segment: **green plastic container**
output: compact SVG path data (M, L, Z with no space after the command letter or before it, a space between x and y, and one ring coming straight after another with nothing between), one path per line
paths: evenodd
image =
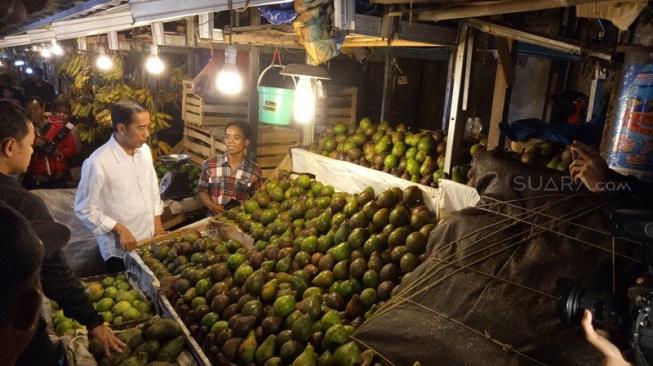
M294 90L290 89L262 86L258 86L259 106L259 121L267 124L288 126L292 123L293 110Z

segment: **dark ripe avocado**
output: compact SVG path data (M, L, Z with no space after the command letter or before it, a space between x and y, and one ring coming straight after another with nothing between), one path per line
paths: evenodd
M401 273L399 268L396 264L392 263L387 263L389 264L384 265L379 273L379 277L380 281L384 282L387 281L395 281L395 282L399 279L400 273Z
M409 251L417 255L421 254L425 252L427 243L426 238L423 234L418 231L416 231L408 235L406 239L406 245Z
M333 278L337 280L342 280L347 279L348 275L348 273L349 261L345 259L340 261L336 263L333 269Z
M360 158L362 156L363 152L360 148L356 147L354 147L352 148L345 153L347 153L347 157L351 160L355 160Z
M349 224L351 228L362 228L367 226L368 224L365 214L362 212L355 212L351 217L349 221Z
M389 299L391 295L392 291L395 286L395 284L391 281L383 281L379 286L377 290L377 293L379 300L384 301Z
M411 207L418 204L422 201L422 193L420 189L415 185L411 185L404 190L402 194L402 201L404 205Z
M374 215L379 209L379 207L376 201L372 200L367 203L363 206L362 211L368 220L372 220Z
M419 211L410 215L410 223L411 227L415 230L419 230L420 229L427 224L433 222L433 220L429 212L427 211Z
M430 223L426 224L419 229L419 232L428 240L429 235L431 231L435 228L435 224L433 223Z
M373 159L372 163L375 169L381 169L383 166L385 158L385 154L377 153L375 153Z
M321 271L332 270L336 262L332 255L330 254L326 254L321 257L319 262L318 265L318 269Z
M377 197L376 201L379 207L382 208L388 208L388 209L392 208L396 204L395 197L394 193L390 190L386 190Z
M264 319L261 324L262 331L263 333L263 337L267 338L270 335L277 335L280 329L283 322L282 318L275 316L269 316Z
M315 277L319 272L318 267L312 264L308 264L304 267L303 271L309 276L305 279L308 283L309 282L311 278Z
M218 314L222 314L225 309L229 304L230 300L228 296L223 294L217 294L212 300L210 306L211 304L211 310L216 313Z
M326 295L325 300L329 308L337 311L341 311L343 310L345 306L345 302L344 298L340 295L336 293L330 293Z
M402 205L398 205L390 211L390 216L389 214L388 219L394 227L399 227L408 224L410 221L410 215L406 206Z
M250 315L255 317L258 318L262 315L263 307L262 303L260 301L256 300L251 300L247 302L246 302L242 308L241 313L242 315L246 315L246 316Z
M344 208L347 203L346 198L341 195L335 195L331 198L331 202L330 207L333 214L341 212Z
M364 314L365 310L364 304L362 302L358 294L354 294L350 300L347 304L345 310L347 317L351 319L355 318Z
M374 214L372 219L372 223L378 227L384 227L388 222L389 217L390 213L390 209L385 207L377 210Z
M411 272L416 268L418 264L418 260L414 253L406 253L401 257L400 264L400 268L402 273L406 273Z
M370 254L368 261L368 269L376 271L378 273L381 269L383 266L383 262L379 253L378 252L374 252Z
M243 341L243 338L235 337L237 338L232 338L228 340L223 344L222 348L222 352L226 358L233 362L237 360L238 355L240 346Z
M406 238L410 234L410 230L407 227L403 226L395 229L389 235L387 244L389 248L393 248L400 245L405 245Z
M374 192L372 188L372 190L368 190L366 189L357 195L356 198L359 207L362 207L369 202L373 201L374 199Z
M227 319L231 319L234 315L238 314L238 304L235 302L226 307L223 312L222 314L222 318Z
M362 278L363 274L367 271L367 264L366 260L362 258L359 258L352 261L349 267L349 276L353 278Z
M250 331L254 329L257 319L256 317L252 316L240 316L232 318L229 322L229 326L233 331L234 335L237 337L243 337L242 335L246 336Z
M399 264L401 260L404 255L405 254L409 252L407 247L404 245L394 247L391 251L391 261L396 264Z
M360 258L365 258L364 252L362 248L358 248L360 249L353 250L351 253L350 258L352 261L357 259Z

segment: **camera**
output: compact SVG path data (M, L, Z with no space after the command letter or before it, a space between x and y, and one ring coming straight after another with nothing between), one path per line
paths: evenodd
M599 326L609 330L626 334L634 353L636 361L638 366L653 365L653 211L622 209L612 212L609 219L610 229L613 235L644 243L645 260L648 268L648 279L638 283L628 288L626 296L615 296L609 292L583 288L569 279L561 278L556 282L557 292L560 297L558 304L558 312L563 323L569 325L578 324L585 309L590 310L594 320Z

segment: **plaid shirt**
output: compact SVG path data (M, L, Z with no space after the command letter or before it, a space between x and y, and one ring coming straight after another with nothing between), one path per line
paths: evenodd
M208 192L213 202L222 205L227 204L230 200L235 199L241 201L250 198L262 184L262 174L255 162L245 159L234 173L228 161L226 154L222 154L205 161L202 165L202 172L199 179L198 188L198 192Z

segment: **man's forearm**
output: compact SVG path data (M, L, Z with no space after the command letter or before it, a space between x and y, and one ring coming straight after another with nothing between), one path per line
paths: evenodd
M199 192L199 195L200 199L205 206L210 209L212 209L215 204L211 199L209 194L206 192Z

